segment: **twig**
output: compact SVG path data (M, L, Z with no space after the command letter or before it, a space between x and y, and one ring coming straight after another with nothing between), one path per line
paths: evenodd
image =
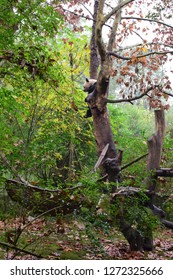
M22 228L21 231L22 232L35 221L45 215L59 208L62 208L60 206L56 206L56 207L50 209L42 213L37 216L31 221Z

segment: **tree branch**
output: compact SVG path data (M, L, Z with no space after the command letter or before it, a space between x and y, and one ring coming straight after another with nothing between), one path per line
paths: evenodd
M147 153L143 155L129 163L121 167L121 170L125 169L130 166L139 161L148 155L148 153Z
M97 21L96 28L96 41L99 52L101 59L102 62L105 61L106 57L106 51L105 46L102 39L102 26L103 28L102 20L103 14L104 2L105 2L104 0L100 0L99 2L97 16L96 23Z
M128 4L134 1L135 0L125 0L123 1L116 6L116 7L112 9L112 11L105 16L102 21L102 26L116 13L122 8Z
M107 103L118 103L127 102L131 102L139 99L147 95L149 91L150 91L157 87L158 86L153 86L155 87L150 87L147 91L140 95L132 98L126 99L113 100L109 99L106 100Z
M145 44L145 46L149 45L147 46L155 45L162 46L170 48L173 48L173 45L167 44L165 44L161 42L156 42L158 43L154 42L144 42L146 43L141 43L133 45L118 49L119 50L114 51L114 53L122 52L122 51L135 48L144 46Z
M173 54L173 51L165 51L161 52L153 51L155 52L150 52L145 54L131 57L126 57L116 54L118 53L112 52L107 52L107 54L115 57L119 59L125 60L129 61L135 59L133 58L138 59L145 57L157 54L158 55L160 55Z
M146 90L145 92L138 96L132 98L126 99L113 100L109 99L106 100L106 103L119 103L128 102L132 103L130 102L140 99L145 96L151 97L148 94L148 92L156 88L157 88L163 93L169 96L173 97L173 94L169 93L161 88L160 87L159 85L155 85L151 87Z
M110 36L107 49L108 51L112 51L113 47L113 42L114 44L116 34L118 27L118 25L121 19L121 12L120 10L115 14L114 23L113 21L113 26Z
M154 22L160 24L161 24L170 28L173 28L173 26L172 26L161 21L156 20L152 19L145 18L131 17L122 17L122 21L124 19L130 20L134 20L145 21Z

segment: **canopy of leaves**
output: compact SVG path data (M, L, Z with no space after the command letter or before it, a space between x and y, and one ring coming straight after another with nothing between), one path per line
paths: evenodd
M68 152L72 153L72 161L81 161L87 156L89 161L89 149L93 146L92 142L91 129L90 123L83 118L85 114L86 106L84 102L85 95L81 90L81 73L86 72L88 61L88 57L87 36L72 33L68 27L64 24L62 16L57 13L50 4L40 0L34 1L4 1L1 12L2 24L1 32L0 60L1 67L0 104L1 155L4 154L7 160L6 167L9 172L12 166L17 172L22 174L27 178L49 180L56 171L57 175L61 179L58 169L66 164L67 169L70 163L62 163Z

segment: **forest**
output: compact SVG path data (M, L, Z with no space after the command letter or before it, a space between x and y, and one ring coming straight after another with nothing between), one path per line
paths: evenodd
M109 260L113 259L122 260L173 260L173 107L173 25L172 21L173 7L173 0L71 0L1 0L0 19L0 204L0 260Z

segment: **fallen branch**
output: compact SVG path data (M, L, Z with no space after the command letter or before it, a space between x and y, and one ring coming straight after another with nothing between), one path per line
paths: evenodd
M0 241L0 245L4 246L11 249L19 251L23 253L28 254L32 256L36 257L40 259L43 259L44 257L40 255L38 255L36 254L21 248L15 246L11 244Z
M9 196L12 200L17 202L21 204L24 207L37 213L49 211L51 209L59 207L59 212L65 214L70 213L74 211L74 209L78 209L81 204L83 202L83 198L79 193L79 196L76 196L70 195L74 192L70 191L81 186L77 186L73 188L69 189L65 189L53 190L43 189L39 187L33 186L29 184L26 185L22 182L21 182L14 180L6 180L6 185L5 183L6 190Z
M173 169L171 168L159 168L161 169L157 169L155 172L155 175L158 177L173 177Z
M168 228L173 229L173 222L171 222L167 220L163 220L161 221L163 225L164 223L164 226Z

